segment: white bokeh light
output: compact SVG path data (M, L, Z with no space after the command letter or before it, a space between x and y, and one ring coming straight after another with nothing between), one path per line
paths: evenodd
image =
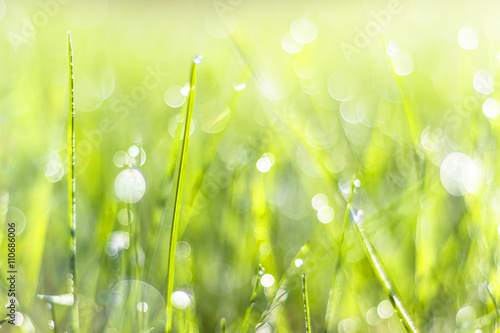
M273 154L269 153L264 153L261 158L257 161L256 166L259 172L265 173L269 171L274 164L275 163L275 159Z
M288 33L287 33L282 37L281 42L282 46L284 50L288 53L293 54L297 53L301 51L304 45L298 42Z
M463 153L457 152L449 153L441 164L440 175L441 183L448 193L454 196L459 196L468 193L476 193L480 188L483 182L483 176L482 167L479 161L472 160L470 157Z
M476 91L477 91L482 94L489 94L493 91L494 85L494 79L493 77L488 71L484 70L478 70L474 76L473 81L473 85Z
M406 76L412 73L414 65L413 59L410 53L407 52L403 50L399 50L396 54L390 57L391 59L392 65L394 70L397 75L402 76Z
M493 119L497 118L500 113L500 109L498 103L495 99L491 98L487 98L484 102L482 106L482 110L485 116L491 119Z
M171 298L172 304L175 308L183 310L187 308L190 304L190 299L189 295L185 292L180 290L176 291L175 291L171 294Z
M264 274L261 279L261 283L263 287L270 287L274 284L275 280L273 276L270 274Z
M322 208L323 207L328 205L328 197L325 195L321 193L318 193L312 198L311 203L314 209L318 210Z
M141 200L145 193L146 187L146 182L144 177L140 171L133 168L123 170L119 173L115 180L114 187L114 191L118 198L124 202L129 203L135 203Z
M311 21L305 18L301 18L293 22L290 27L290 33L294 40L298 43L302 44L306 44L310 43L316 39L318 33L316 25Z
M475 31L471 28L467 27L463 27L459 32L457 38L458 44L463 48L467 50L473 50L477 48L479 42L478 37Z
M319 209L317 214L318 220L322 223L326 224L331 222L333 220L334 216L334 211L332 207L328 206L325 206L320 209Z

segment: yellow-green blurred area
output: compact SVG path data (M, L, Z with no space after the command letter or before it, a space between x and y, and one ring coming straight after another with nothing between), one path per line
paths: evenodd
M219 332L221 317L226 319L228 332L239 332L250 300L260 262L265 269L249 319L248 332L305 332L301 276L307 275L312 332L405 332L370 263L349 217L342 250L338 251L351 183L356 180L353 208L421 332L497 332L500 315L496 307L500 294L499 255L500 194L498 174L499 97L497 74L500 67L500 4L496 2L378 0L374 1L188 0L184 1L52 0L28 1L0 0L0 222L2 226L0 253L0 304L8 303L7 223L16 222L16 269L17 327L4 322L2 332L69 332L71 314L65 296L72 292L68 211L68 116L69 100L67 32L71 29L74 57L76 152L77 291L81 332L164 332L166 297L173 299L173 332ZM204 58L198 66L195 102L183 192L173 294L166 295L169 242L179 147L188 98L191 64L196 55ZM333 291L335 264L341 258Z

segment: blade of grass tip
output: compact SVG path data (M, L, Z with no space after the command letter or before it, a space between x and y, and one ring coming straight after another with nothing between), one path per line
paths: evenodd
M223 318L221 318L221 332L224 333L226 332L226 320L223 316Z
M333 309L334 301L334 294L336 283L336 281L340 267L342 258L342 249L345 235L345 231L349 220L351 206L354 197L355 181L353 181L351 186L350 193L346 207L342 229L337 251L338 256L335 263L334 269L332 286L330 290L325 319L325 333L328 332L329 323L332 319L334 313Z
M79 332L79 326L78 308L77 291L76 264L76 203L75 192L76 188L75 173L75 114L74 91L74 73L73 52L71 34L69 30L68 35L69 81L69 110L68 133L68 156L70 165L68 169L68 179L69 189L68 187L69 202L70 244L70 274L73 284L72 292L74 300L74 303L72 307L72 313L73 317L71 322L73 332Z
M178 176L174 199L174 207L171 230L169 250L168 260L167 283L166 302L167 300L166 313L166 332L169 333L172 331L172 303L170 295L173 291L174 283L175 259L176 245L177 241L180 210L186 159L188 150L189 138L189 134L193 112L196 82L196 73L197 65L201 63L202 57L195 57L192 64L191 74L190 89L186 114L183 132L184 133L181 147Z
M415 323L405 305L396 287L389 276L384 264L364 230L362 223L361 216L352 211L354 217L353 222L355 229L359 236L365 252L374 272L396 311L407 332L415 333L420 331L417 328Z
M311 330L310 311L309 308L309 304L307 288L306 274L304 272L302 275L302 289L304 306L305 324L305 329L306 333L309 333Z
M248 324L251 312L254 306L260 282L260 280L264 273L264 269L262 265L260 263L257 276L253 290L250 301L249 305L245 313L244 320L243 318L241 329L242 332L246 332L248 327Z

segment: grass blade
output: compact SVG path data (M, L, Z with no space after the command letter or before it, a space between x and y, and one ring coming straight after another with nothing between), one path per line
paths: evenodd
M345 231L349 220L351 205L353 200L354 194L355 185L354 181L353 181L349 198L347 203L340 239L337 251L338 256L335 263L333 278L332 286L329 295L326 314L325 319L325 333L328 332L329 323L332 318L333 314L334 292L336 284L336 281L340 267L342 258L342 249L345 235Z
M304 273L303 272L302 279L302 285L303 299L304 305L305 325L305 329L306 333L309 333L311 329L310 312L309 308L309 304L307 288L306 274Z
M166 332L169 333L172 331L172 303L170 295L173 291L174 283L175 261L176 243L177 243L179 222L180 218L180 210L182 195L183 184L189 141L189 134L193 112L196 82L196 72L197 66L201 61L201 57L196 57L193 61L192 65L190 87L186 117L184 125L182 142L179 163L179 168L177 182L174 199L174 207L171 230L168 260L167 282L166 303L167 301L166 312Z
M359 236L368 259L378 279L392 304L396 310L398 315L407 331L413 333L419 332L415 323L405 305L396 287L392 281L383 262L368 237L363 227L361 218L353 211L352 212L354 217L353 220L355 229Z
M226 319L223 317L221 320L221 332L224 333L226 332Z
M76 188L75 173L75 114L74 91L74 74L73 53L71 36L71 32L68 32L68 46L69 68L69 109L68 132L68 159L71 164L68 169L68 192L69 198L68 202L69 210L70 236L70 274L73 284L72 292L74 300L72 307L72 319L71 324L73 333L79 331L78 303L77 296L76 261L76 203L75 192Z
M264 273L264 269L262 265L260 263L256 280L251 297L249 305L245 313L245 315L242 323L241 330L242 332L246 332L248 327L248 324L251 312L254 306L255 302L261 277L262 277Z

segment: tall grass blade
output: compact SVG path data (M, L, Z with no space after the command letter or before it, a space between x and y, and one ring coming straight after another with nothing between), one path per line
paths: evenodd
M243 318L241 329L242 332L246 332L248 328L248 324L251 312L254 306L260 282L260 280L264 273L264 269L262 265L260 263L257 276L254 287L252 293L249 305L245 313L244 320Z
M190 90L188 100L188 105L186 114L186 118L184 123L183 136L180 155L178 176L174 199L174 207L171 230L169 250L168 261L167 282L166 303L167 301L166 312L166 332L169 333L172 331L172 319L173 315L172 310L172 303L170 295L173 291L174 283L175 261L176 244L177 242L180 217L180 209L182 198L182 192L184 179L185 167L189 143L189 135L191 124L194 104L196 81L196 72L197 66L201 61L201 57L197 57L193 60L191 72Z
M383 262L374 247L364 229L361 218L352 209L354 227L359 236L368 259L374 271L374 272L383 288L407 331L413 333L419 332L415 323L405 305L396 287L392 281Z
M302 279L302 289L304 306L305 324L305 329L306 333L309 333L311 330L310 311L309 308L309 304L307 288L306 274L304 273L303 272Z
M342 256L342 249L345 235L345 231L349 220L351 206L353 199L355 186L353 180L351 187L351 191L348 200L344 217L343 225L339 242L337 252L338 257L336 259L334 269L332 286L330 290L325 319L325 333L329 332L328 331L329 324L332 319L334 313L333 309L334 303L334 293L336 285L336 281L341 264Z
M68 159L70 164L68 171L69 218L70 228L70 274L73 284L72 293L74 298L74 302L72 306L72 319L71 324L73 332L79 332L78 301L76 296L78 289L76 274L76 203L75 192L76 188L75 173L75 114L74 91L74 73L73 52L71 36L71 32L68 32L68 47L69 69L69 110L68 133Z

